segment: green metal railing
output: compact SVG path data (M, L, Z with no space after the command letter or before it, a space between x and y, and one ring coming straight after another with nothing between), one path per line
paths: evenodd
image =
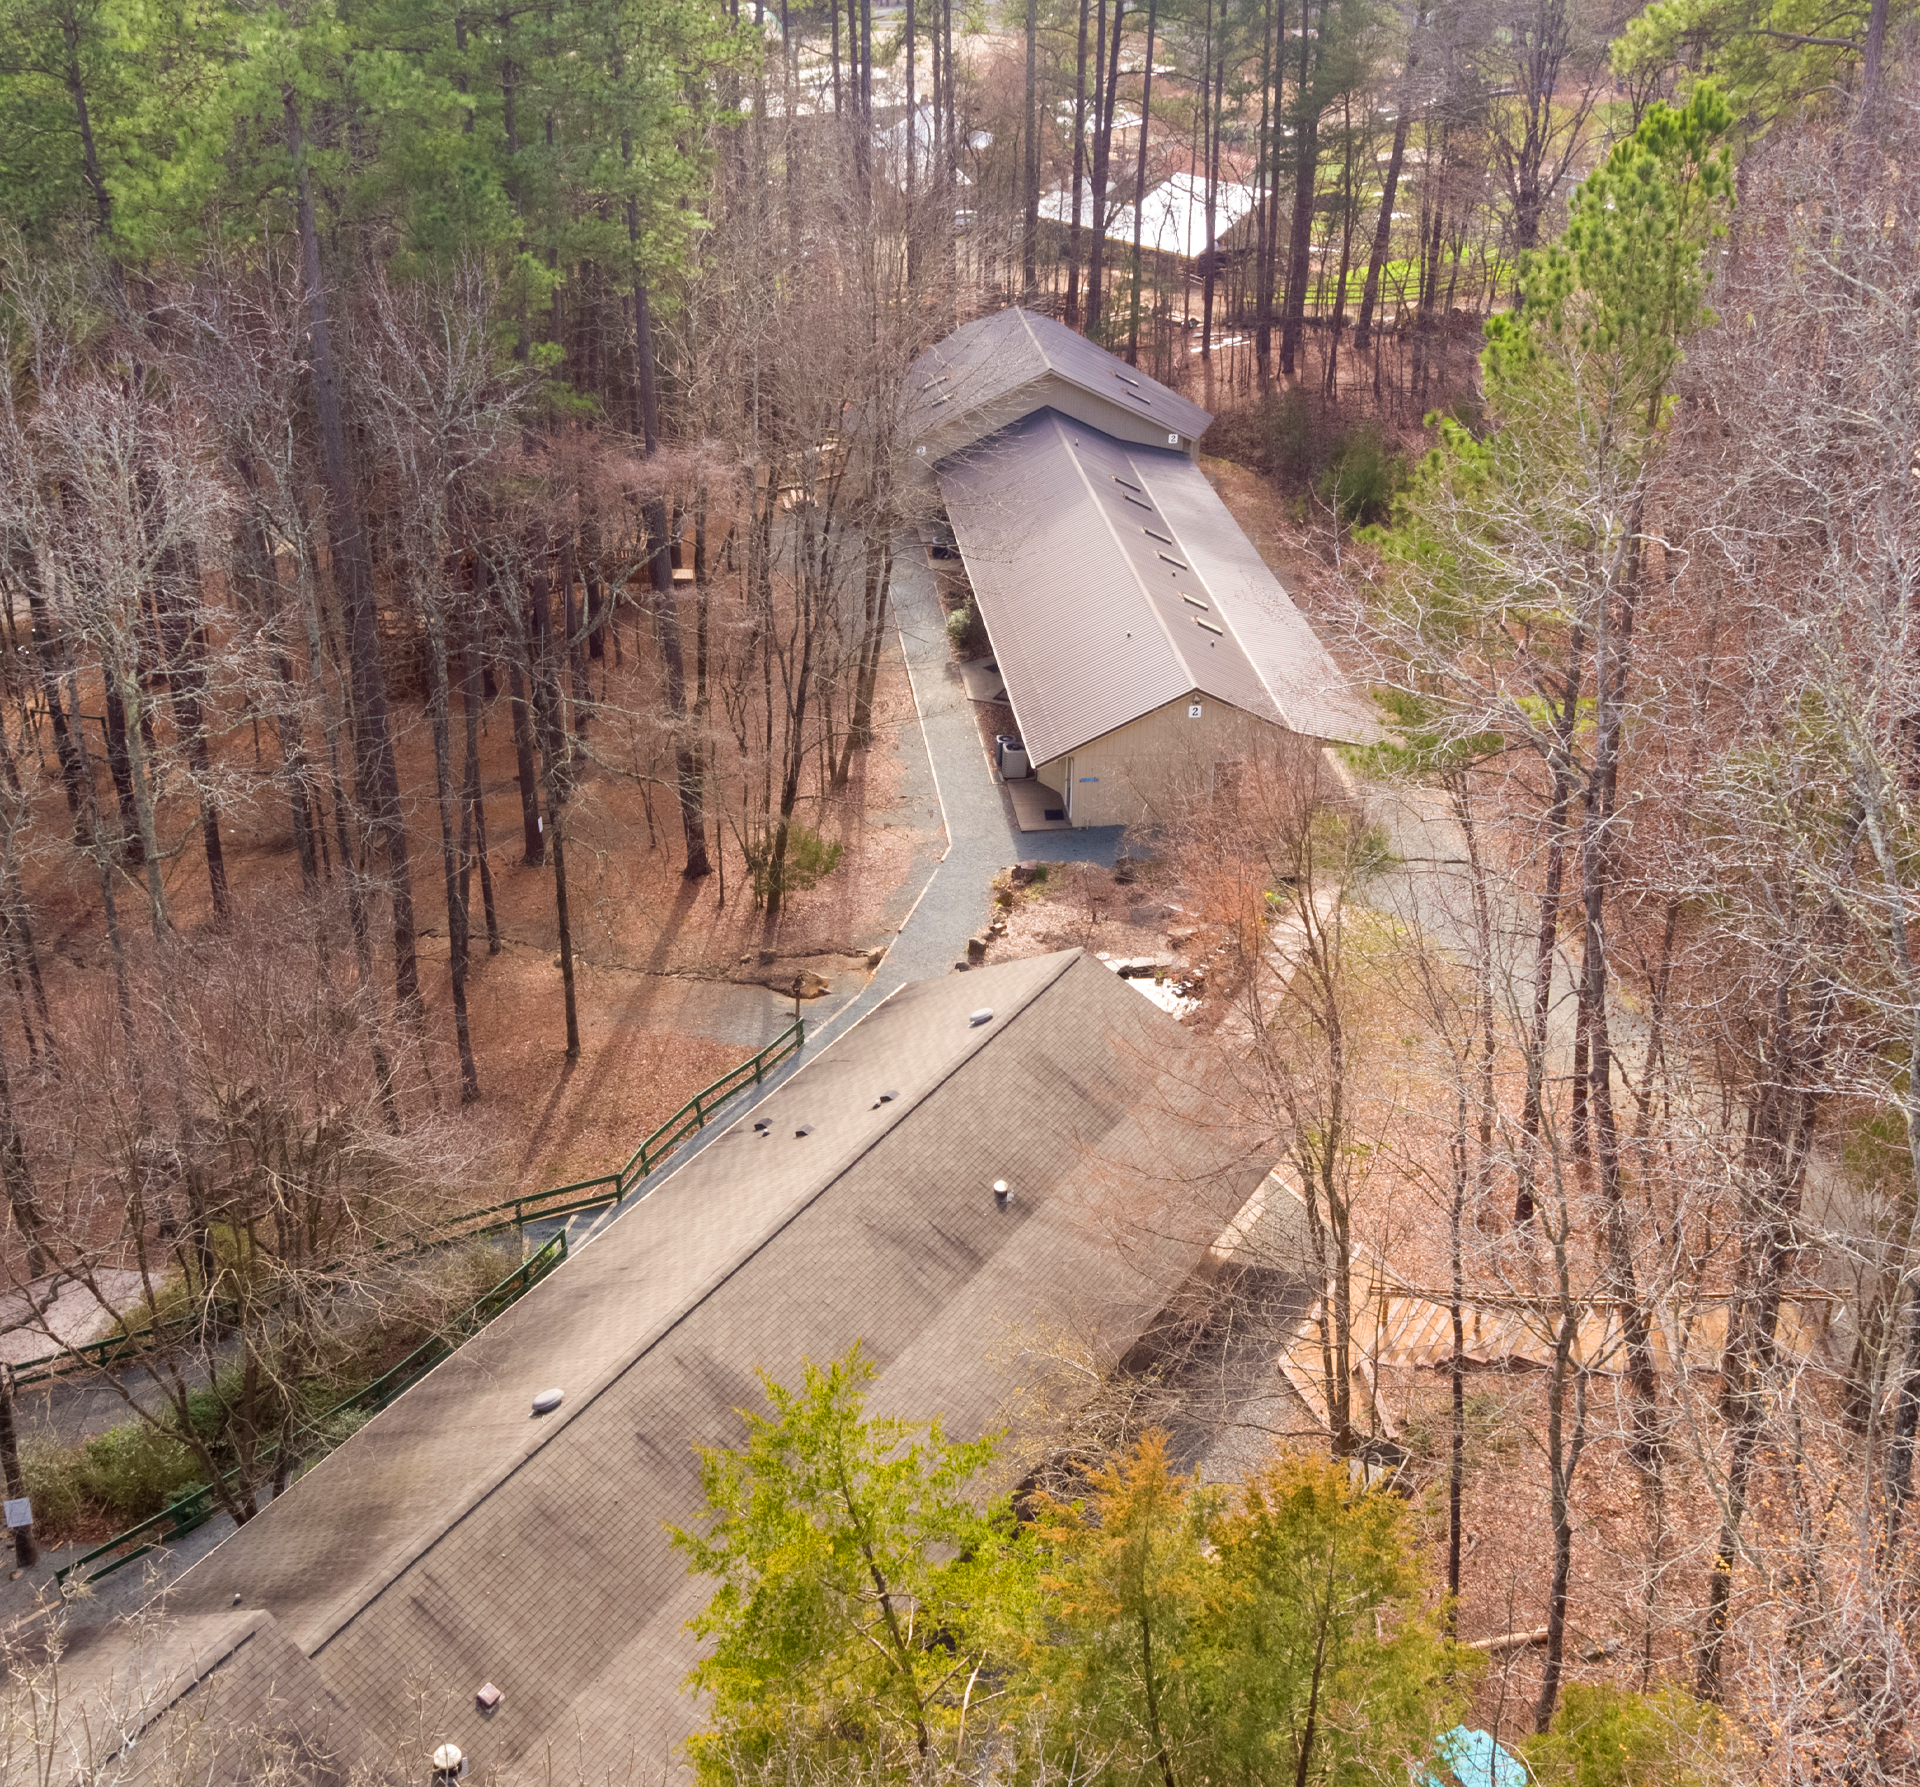
M575 1182L463 1214L430 1232L433 1240L468 1238L524 1227L528 1222L569 1215L621 1202L686 1137L702 1128L717 1107L750 1084L762 1084L767 1073L804 1045L805 1019L798 1019L759 1052L700 1091L652 1132L618 1171Z
M567 1236L562 1230L451 1323L378 1378L322 1414L313 1425L323 1428L346 1414L378 1413L454 1352L462 1340L476 1332L567 1259ZM201 1484L155 1515L74 1560L55 1573L55 1582L62 1587L78 1572L83 1583L95 1583L141 1557L194 1531L220 1512L214 1487ZM271 1463L277 1453L277 1447L268 1447L256 1462ZM231 1481L238 1472L230 1472L222 1481ZM98 1569L88 1568L105 1559Z
M685 1137L704 1127L713 1110L750 1084L761 1084L768 1072L804 1045L805 1021L799 1018L759 1052L699 1092L649 1135L620 1170L464 1213L427 1231L420 1244L436 1244L523 1229L528 1222L567 1216L620 1203ZM111 1367L145 1352L158 1339L195 1327L198 1315L31 1358L14 1369L16 1389Z
M146 1351L156 1339L191 1330L200 1318L193 1316L121 1333L25 1361L13 1371L13 1383L17 1389L75 1374L106 1369Z

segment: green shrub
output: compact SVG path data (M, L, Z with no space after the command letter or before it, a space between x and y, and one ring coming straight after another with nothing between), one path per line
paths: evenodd
M1390 519L1394 500L1405 479L1406 468L1401 456L1392 450L1376 427L1365 423L1349 431L1339 444L1328 467L1319 480L1319 494L1335 508L1340 523L1350 528L1383 524Z
M83 1443L78 1475L84 1495L119 1521L128 1525L156 1513L200 1479L200 1465L186 1446L142 1421L122 1424Z
M844 852L841 842L824 840L817 832L797 821L790 826L783 860L776 865L772 858L775 833L770 832L746 849L747 862L752 875L756 899L763 902L776 886L784 893L807 891L837 868Z
M1569 1684L1548 1733L1525 1745L1524 1757L1540 1787L1706 1787L1719 1776L1717 1765L1724 1757L1725 1730L1716 1710L1669 1684L1642 1695L1610 1685Z
M22 1442L20 1452L25 1488L33 1507L36 1531L42 1542L60 1543L62 1537L76 1528L88 1510L74 1466L75 1458L80 1449L46 1439L29 1439Z
M116 1426L77 1445L33 1441L23 1448L22 1467L40 1535L55 1544L87 1522L122 1530L158 1512L204 1478L198 1462L189 1448L143 1421L136 1420Z
M1269 406L1267 414L1267 456L1273 474L1285 481L1302 482L1310 480L1319 468L1317 450L1319 433L1311 400L1304 390L1296 387L1285 391Z
M963 657L987 649L987 635L973 604L967 603L958 607L948 615L946 623L950 643Z

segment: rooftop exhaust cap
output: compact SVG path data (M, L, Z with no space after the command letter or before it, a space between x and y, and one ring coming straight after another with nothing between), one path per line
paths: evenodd
M564 1392L559 1388L548 1388L536 1394L532 1402L532 1415L539 1416L550 1413L562 1404Z
M465 1759L459 1747L449 1743L440 1745L433 1751L431 1761L432 1777L435 1785L457 1781L465 1773Z
M999 1207L1005 1209L1010 1203L1013 1195L1007 1180L996 1180L993 1184L993 1190L996 1202Z
M992 1021L995 1012L990 1008L980 1008L971 1013L968 1019L969 1027L979 1027Z

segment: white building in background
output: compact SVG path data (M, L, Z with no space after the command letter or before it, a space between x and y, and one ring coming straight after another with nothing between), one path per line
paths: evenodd
M904 189L910 139L916 187L925 191L935 175L935 108L929 103L916 103L910 122L903 108L901 117L889 125L876 125L873 138L879 171L896 189ZM979 130L969 133L956 162L955 179L958 186L967 187L974 184L965 164L993 146L992 132Z
M1178 173L1149 190L1142 205L1142 249L1189 260L1204 254L1208 245L1206 198L1207 182L1200 174ZM1232 229L1252 212L1256 197L1253 186L1223 180L1216 186L1212 240L1216 245L1224 241ZM1107 195L1110 220L1104 234L1110 240L1132 246L1135 210L1130 202L1116 202L1116 193L1129 199L1134 185L1129 173L1110 178ZM1074 222L1071 193L1062 187L1041 198L1041 218L1062 226ZM1090 228L1093 221L1092 182L1082 182L1079 221Z

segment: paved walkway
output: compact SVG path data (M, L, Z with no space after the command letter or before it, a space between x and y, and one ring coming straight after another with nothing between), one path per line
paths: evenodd
M905 982L945 975L966 958L966 940L990 921L993 876L1021 859L1112 865L1125 828L1115 826L1023 835L1016 826L1009 796L989 767L974 710L949 643L931 564L919 541L903 539L896 548L891 589L897 632L920 719L918 734L904 729L898 745L907 761L909 788L925 775L931 782L946 831L947 850L932 866L879 969L861 990L837 1006L816 1007L808 1013L807 1046L749 1097L728 1107L725 1120L730 1123ZM705 1135L681 1150L663 1178L698 1152Z

